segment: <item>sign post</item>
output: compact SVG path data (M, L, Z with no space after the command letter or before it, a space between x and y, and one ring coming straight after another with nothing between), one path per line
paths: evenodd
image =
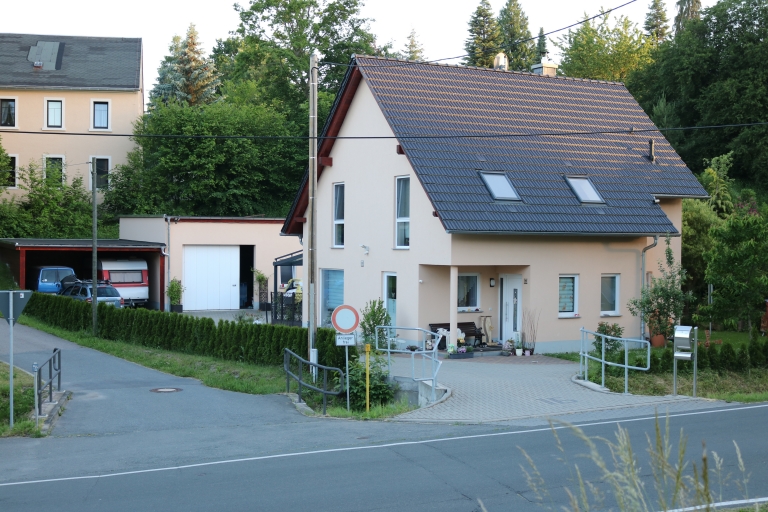
M16 315L20 315L29 300L31 296L31 291L27 290L21 291L8 291L0 292L0 311L9 325L9 360L10 388L9 392L10 404L10 428L12 429L14 425L14 365L13 356L14 352L13 347L13 329L16 319Z
M354 333L358 327L360 318L358 313L352 306L346 305L341 305L336 308L332 314L331 318L332 324L337 331L336 340L336 346L345 346L345 362L346 366L345 370L346 382L347 408L349 412L350 409L350 394L349 369L348 346L356 346L356 337Z

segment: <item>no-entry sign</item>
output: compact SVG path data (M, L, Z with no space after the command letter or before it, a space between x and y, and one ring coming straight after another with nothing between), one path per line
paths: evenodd
M331 317L331 321L334 328L339 332L343 334L350 334L358 328L360 319L359 315L354 307L347 305L341 305L334 310Z

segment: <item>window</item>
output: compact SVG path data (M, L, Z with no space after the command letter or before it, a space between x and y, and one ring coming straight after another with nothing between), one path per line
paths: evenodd
M605 202L599 194L590 180L585 176L570 176L565 178L575 194L582 203L603 203Z
M481 176L485 184L492 196L494 200L519 200L520 198L506 175L501 173L480 173Z
M17 156L13 155L9 155L10 157L10 162L9 169L0 171L0 187L6 187L13 188L17 187Z
M16 128L16 99L5 98L7 99L0 99L0 127L11 128Z
M63 128L63 100L46 100L46 128Z
M44 167L45 179L51 183L63 183L65 179L64 170L64 157L53 157L49 156L44 158Z
M91 157L91 161L95 162L96 176L97 189L104 189L108 187L109 183L110 157ZM88 177L92 182L92 175Z
M279 266L280 278L279 282L281 286L285 286L293 279L295 275L293 266Z
M110 103L107 101L92 101L92 127L96 130L110 130L110 115L109 117Z
M478 287L480 275L478 274L459 274L458 279L458 301L457 305L459 309L464 311L473 310L479 308L479 296Z
M410 177L401 177L396 179L396 248L408 248L410 244Z
M335 308L343 304L344 296L344 274L343 270L324 270L322 272L322 297L320 317L321 317L321 326L326 327L331 327L331 316Z
M560 318L578 317L578 275L561 275L559 278L559 295L558 314Z
M336 184L334 187L334 224L333 247L344 247L344 184Z
M57 273L56 269L43 269L41 272L40 281L43 283L55 283L57 280Z
M139 270L135 271L109 271L109 280L113 283L143 283L142 272Z
M601 315L618 315L619 313L618 303L619 291L619 275L601 275Z

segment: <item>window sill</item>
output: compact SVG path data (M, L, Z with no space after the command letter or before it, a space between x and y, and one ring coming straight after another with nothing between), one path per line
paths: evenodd
M581 318L579 313L558 313L558 318L563 319L576 319Z
M21 129L17 126L0 126L0 130L18 130Z
M331 246L330 249L343 249L346 247L344 246Z
M612 313L601 313L600 317L620 317L623 316L619 313L616 313L610 312Z
M110 132L112 131L111 128L93 128L89 129L89 132Z
M393 247L393 250L401 250L403 251L410 250L410 247Z
M65 127L42 127L41 130L44 131L64 131L66 130Z
M484 311L480 309L462 309L458 310L459 315L460 314L471 313L483 313Z

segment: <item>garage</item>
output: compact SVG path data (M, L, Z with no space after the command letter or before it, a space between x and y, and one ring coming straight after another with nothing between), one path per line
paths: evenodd
M183 295L183 302L185 309L194 311L203 310L228 310L240 308L240 295L239 284L241 280L240 271L240 246L198 245L185 245L183 251L183 282L186 288Z

